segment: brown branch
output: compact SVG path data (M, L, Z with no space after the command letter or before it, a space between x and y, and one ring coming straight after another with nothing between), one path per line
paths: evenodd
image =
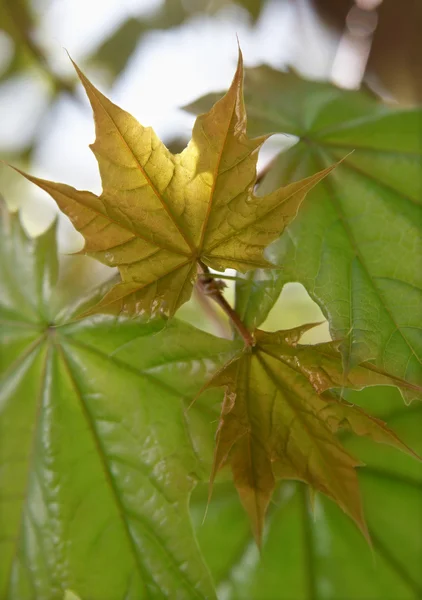
M207 318L214 326L215 330L219 336L224 338L229 339L231 334L229 323L224 320L223 315L217 312L218 310L208 295L205 292L198 278L197 284L194 288L194 293L195 297Z
M251 347L255 345L255 341L251 332L247 328L240 318L236 311L232 308L223 295L221 291L222 287L221 282L210 276L210 272L207 266L201 262L198 262L200 273L198 279L198 285L205 295L211 297L227 315L245 342L245 345Z

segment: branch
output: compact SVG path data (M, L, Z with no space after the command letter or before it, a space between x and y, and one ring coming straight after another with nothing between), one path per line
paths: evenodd
M219 336L230 340L231 330L229 323L224 320L223 315L217 311L217 308L209 297L204 291L199 278L198 278L196 286L194 288L194 293L197 300L207 317L214 325L215 329Z
M255 345L255 341L251 332L249 331L236 312L226 300L221 292L222 285L212 275L206 265L201 262L198 262L200 271L198 279L198 285L204 294L212 298L227 315L243 339L246 346L252 347Z

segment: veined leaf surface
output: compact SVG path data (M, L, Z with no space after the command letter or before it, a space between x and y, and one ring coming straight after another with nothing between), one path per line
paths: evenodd
M256 330L256 346L245 350L226 365L213 377L210 386L225 386L226 390L217 435L211 486L216 473L227 464L231 466L234 482L244 506L250 517L257 542L261 543L265 515L278 479L297 479L305 482L333 499L356 523L369 539L363 513L355 468L362 464L345 450L334 434L345 429L416 456L385 424L327 391L334 388L349 388L360 389L373 385L402 385L406 388L409 384L395 380L377 371L370 363L361 365L344 374L340 352L334 342L312 346L298 345L298 340L308 326L272 333Z
M188 508L188 497L197 480L209 474L215 414L212 396L201 406L185 410L205 379L236 350L236 343L220 340L180 322L127 320L104 315L73 322L60 322L52 308L57 270L54 226L39 238L29 239L23 230L17 215L3 215L0 242L0 436L0 598L11 600L62 599L66 589L90 600L115 600L148 598L215 598L213 585L193 534Z
M258 190L264 194L277 185L303 177L353 151L338 167L334 173L312 192L302 206L299 218L290 224L281 238L268 250L267 257L282 268L270 272L249 273L237 287L236 309L250 327L259 326L264 320L286 282L299 280L321 307L329 321L333 338L343 340L342 350L346 368L370 359L381 369L418 385L422 384L422 270L421 265L422 243L421 228L422 220L420 174L422 155L420 140L421 109L401 110L387 106L366 91L356 92L341 90L331 85L303 80L293 73L281 73L266 67L246 71L246 98L250 132L282 132L298 136L299 142L286 152L281 153ZM216 97L201 99L190 108L196 112L204 110ZM407 401L414 398L413 393L407 393Z
M258 151L267 136L249 139L246 134L246 114L243 101L243 63L240 53L238 67L229 91L207 114L199 116L195 124L191 142L181 154L172 155L151 128L142 126L129 114L115 105L96 89L81 71L75 66L93 109L96 129L96 139L92 149L98 161L103 187L101 196L24 174L30 180L49 193L85 239L84 252L110 266L118 267L122 281L110 290L93 310L104 312L151 315L160 312L171 315L190 298L193 282L201 263L216 269L235 268L242 272L271 265L263 256L266 246L280 235L286 226L295 216L307 192L332 170L331 166L299 182L280 188L264 197L255 197L256 165Z
M196 489L191 499L191 511L197 527L198 540L216 584L218 595L229 600L247 600L251 598L289 600L338 600L346 597L350 600L418 600L422 595L422 573L420 567L422 556L421 526L422 464L394 448L374 444L368 438L349 435L346 431L340 438L347 451L365 461L365 467L358 469L359 484L363 495L366 519L373 546L371 550L350 519L324 495L316 494L313 510L305 484L283 481L276 489L268 510L261 551L256 546L247 518L231 483L216 483L205 521L203 517L207 503L208 488L204 483ZM392 387L371 387L359 392L345 393L348 400L384 421L413 448L422 455L422 405L414 402L410 407L400 406L400 394ZM230 528L231 536L225 535Z

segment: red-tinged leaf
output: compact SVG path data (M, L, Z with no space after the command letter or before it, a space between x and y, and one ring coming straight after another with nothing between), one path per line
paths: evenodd
M231 466L235 485L251 521L257 544L261 543L265 515L277 479L295 479L303 481L331 498L354 520L369 542L369 536L363 514L356 469L363 464L347 452L335 435L339 429L347 428L356 434L367 436L378 442L391 445L417 458L416 454L405 444L380 420L369 416L361 409L342 400L326 390L345 387L357 389L373 385L410 385L374 370L370 364L363 364L343 374L341 355L335 342L313 346L299 345L298 340L308 326L272 333L256 331L256 347L244 349L242 354L227 364L210 382L210 386L226 386L226 391L217 436L211 486L218 471L227 464Z

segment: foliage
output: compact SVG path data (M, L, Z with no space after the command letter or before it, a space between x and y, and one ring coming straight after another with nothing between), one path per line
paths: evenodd
M363 364L344 375L340 355L334 342L312 346L298 345L301 335L313 325L309 325L289 330L269 333L257 330L255 334L256 344L251 352L250 347L230 362L213 378L210 385L227 387L217 434L211 485L217 471L230 462L234 481L246 510L250 516L257 542L261 543L265 513L275 488L276 478L302 480L330 497L350 515L369 539L363 515L355 468L361 464L346 452L333 434L346 428L358 435L367 435L375 441L391 445L413 454L382 422L366 414L362 409L324 392L334 388L360 388L371 385L401 384L373 370L372 364Z
M299 480L332 499L353 519L383 557L383 574L402 598L417 598L421 587L411 558L406 566L380 543L379 526L366 528L355 469L365 456L347 435L348 431L417 456L384 422L385 411L369 417L353 390L385 385L398 387L409 401L420 396L421 388L417 357L418 281L414 252L417 240L412 125L415 113L390 111L371 98L260 69L251 73L262 86L250 127L261 126L265 136L247 138L242 59L228 93L196 121L191 142L183 153L173 156L153 133L104 97L77 68L93 108L97 137L93 149L99 163L104 188L101 196L23 174L49 193L85 238L84 252L111 266L118 266L121 280L91 291L72 306L61 305L54 225L39 238L29 239L15 214L2 218L0 315L2 352L0 405L1 445L0 525L4 549L0 563L0 595L9 598L60 598L69 589L82 598L212 598L225 587L229 598L247 598L251 586L258 590L263 576L268 598L279 582L299 598L336 597L323 592L313 537L304 485L284 481ZM236 552L248 547L250 534L225 482L216 482L216 495L210 506L210 525L198 530L200 551L189 514L188 501L197 482L213 483L219 469L228 463L265 561L280 539L295 548L280 576L267 581L256 562L244 581L236 579ZM301 280L325 310L336 342L311 346L300 344L301 335L313 325L273 333L257 330L286 281ZM197 285L221 305L240 334L231 341L217 338L170 317L190 295L198 271ZM286 132L301 136L301 142L278 159L279 164L255 192L257 152L275 121ZM404 458L392 458L384 472L397 484L403 467L409 505L414 512L421 473ZM316 513L334 540L338 558L342 551L339 529L354 537L334 506L312 495ZM222 287L208 269L248 272L237 284L236 313L222 296ZM201 484L191 506L195 522L206 504ZM215 519L220 505L222 524L233 518L234 531L221 538ZM364 580L365 592L378 599L387 586ZM297 563L307 560L308 584L297 582ZM272 190L271 177L288 178L307 177ZM358 149L331 174L333 160L341 160L355 142ZM399 238L391 217L400 217L408 226ZM392 172L392 153L402 152L402 168ZM210 387L226 387L217 431L220 393ZM322 179L318 186L295 218L307 192ZM275 270L263 252L276 239L267 256L279 264ZM404 314L397 308L405 297L410 310ZM265 534L264 515L268 508L271 518ZM362 142L371 131L369 150ZM377 481L377 465L368 473ZM222 555L214 555L217 539ZM278 508L269 506L274 493ZM329 585L339 590L335 576Z
M157 320L143 323L103 316L72 322L72 311L67 311L66 323L58 316L62 307L55 307L57 263L54 226L38 239L31 240L25 234L16 215L4 216L0 249L2 290L0 305L1 337L1 443L0 528L2 535L0 598L56 597L63 584L89 599L159 597L173 597L181 590L184 597L213 597L212 585L194 539L188 513L188 498L195 481L210 469L203 462L213 444L208 409L212 411L215 398L209 397L203 413L200 404L186 414L185 408L202 383L235 350L233 344L201 332L181 322Z
M249 277L238 285L237 298L239 312L249 326L259 326L275 302L285 282L300 281L321 307L329 320L333 337L345 340L342 348L346 363L351 366L365 360L372 360L382 369L420 385L422 381L421 357L422 353L421 319L422 315L422 272L420 268L421 240L420 234L421 206L419 175L422 153L420 142L421 109L400 110L386 106L367 92L351 92L338 89L330 84L303 81L293 73L279 73L264 66L247 72L246 95L250 133L280 131L300 137L298 143L278 157L260 189L267 191L280 183L303 177L353 151L324 182L319 185L304 203L300 218L288 226L286 234L271 247L268 256L283 268L268 274L256 272L252 286ZM201 112L214 98L201 99L190 109Z
M333 599L374 600L415 600L421 597L422 583L420 560L422 551L421 526L421 497L422 475L421 464L402 453L374 443L364 437L350 436L346 430L340 438L347 451L365 461L365 467L357 469L364 500L365 516L373 547L371 551L358 531L337 506L320 493L313 500L303 483L283 482L276 490L268 510L261 552L255 547L247 517L238 509L238 499L230 483L216 483L206 519L202 522L208 494L207 486L203 484L195 490L191 504L199 542L220 596L238 600L254 598L289 600ZM400 396L396 389L381 386L348 393L348 399L385 421L421 455L422 404L414 403L409 407L400 404Z
M271 265L262 257L265 247L279 235L287 223L293 219L307 191L331 171L330 167L306 179L281 188L261 199L254 195L257 153L266 137L249 140L246 136L246 117L243 105L243 64L240 54L238 67L229 91L208 113L198 118L193 131L192 141L180 155L172 155L151 129L142 127L133 117L112 103L95 88L81 72L77 70L92 106L96 125L96 141L92 148L98 161L103 184L103 192L100 197L60 184L25 176L51 194L59 206L85 238L85 252L109 266L118 266L122 281L110 290L95 309L115 313L154 315L162 311L171 316L190 297L198 266L205 265L218 270L232 268L244 271Z

